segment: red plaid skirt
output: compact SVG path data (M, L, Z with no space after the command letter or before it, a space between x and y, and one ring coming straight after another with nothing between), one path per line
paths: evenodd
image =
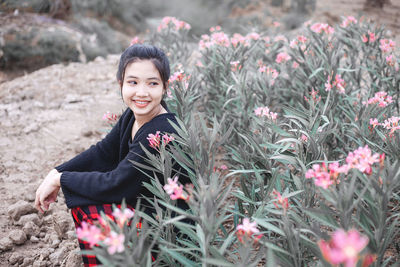
M94 222L100 219L101 215L101 210L112 219L114 219L112 212L112 204L105 204L103 205L93 205L82 207L76 207L71 209L72 216L75 224L76 229L81 227L82 222L85 222L89 224L94 224ZM83 262L85 267L96 266L102 263L93 255L82 255ZM81 250L90 250L89 242L82 240L78 238L79 245ZM126 207L134 210L132 207L128 206ZM117 205L119 209L121 205Z

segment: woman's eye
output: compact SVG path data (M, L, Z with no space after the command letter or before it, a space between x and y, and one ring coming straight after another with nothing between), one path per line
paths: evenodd
M128 81L128 84L135 85L138 83L135 81Z
M156 82L151 82L150 85L153 86L157 86L159 84Z

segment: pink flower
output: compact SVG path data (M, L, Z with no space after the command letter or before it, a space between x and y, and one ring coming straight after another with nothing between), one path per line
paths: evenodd
M149 134L147 138L148 142L149 140L150 147L151 147L155 149L159 148L160 142L160 131L157 131L156 134Z
M242 66L238 64L240 64L240 61L233 61L231 62L230 63L232 72L233 71L237 71L238 69L240 70Z
M175 188L174 189L173 194L170 194L170 196L171 200L175 200L180 199L186 200L188 199L187 195L183 190L183 185L181 185Z
M169 77L169 82L173 82L175 81L179 82L184 80L185 76L184 71L182 70L180 71L174 72L170 78Z
M307 142L308 141L308 137L306 135L302 134L301 136L301 140L304 142Z
M374 128L379 125L380 125L380 124L377 119L378 118L370 118L370 125L374 126L372 127Z
M103 114L102 120L106 121L107 123L111 124L115 123L118 119L118 116L116 114L112 113L109 112L111 111L107 111L107 112Z
M257 40L261 37L260 36L259 34L255 32L252 32L248 34L247 33L246 38L249 39L253 40Z
M299 65L295 60L292 65L292 67L296 69L297 67L298 69Z
M278 54L275 61L277 62L275 63L284 63L291 59L291 58L287 53L283 52L282 52Z
M247 218L244 218L241 225L240 223L235 230L241 230L250 235L254 234L255 233L259 233L259 229L257 227L257 223L255 222L249 222L251 221Z
M259 117L267 117L267 118L272 120L276 120L277 116L277 113L274 113L270 111L268 107L259 107L254 110L255 115Z
M244 241L243 237L248 238L246 239L251 239L253 234L259 233L259 229L257 227L257 223L255 222L249 222L251 221L247 218L245 218L242 220L242 224L237 225L237 233L236 233L239 240L239 241L243 243ZM257 236L254 238L256 242L257 241L263 236L261 234Z
M119 253L124 251L124 246L125 236L122 234L118 234L113 231L111 231L110 236L105 239L104 242L108 247L107 250L110 255L112 255L116 253L117 252Z
M390 136L392 136L396 130L400 130L400 124L399 126L400 117L392 116L393 117L389 118L382 123L381 125L385 128L389 130L390 130L389 135Z
M136 36L131 40L130 46L135 45L133 44L143 43L143 41L138 38L140 37Z
M349 168L355 168L366 174L370 175L372 172L372 165L377 162L379 162L379 154L375 153L373 156L371 151L368 147L368 145L364 146L366 147L360 147L356 150L354 152L350 152L346 158L346 162Z
M394 51L396 45L394 41L390 39L381 39L380 42L380 48L383 53L389 53Z
M362 40L364 43L368 42L368 37L366 35L362 35Z
M386 56L385 60L386 58L386 63L390 66L394 66L395 64L395 58L392 54L388 56Z
M174 179L169 178L167 179L168 183L164 185L163 189L167 192L166 193L170 195L173 194L174 190L179 187L179 186L177 182L178 180L178 176L175 176Z
M82 221L81 227L77 228L77 237L80 239L85 240L89 242L89 246L92 247L104 239L104 237L100 229L94 225L90 224L89 224L84 221L83 223Z
M339 183L338 177L340 173L347 173L348 169L347 165L340 166L338 162L334 162L329 164L327 169L326 163L324 161L321 165L317 164L314 164L311 169L308 170L305 175L305 178L309 179L310 178L315 178L314 182L316 186L322 187L326 189L331 185L337 183Z
M349 24L353 23L356 24L357 22L357 21L353 16L350 16L346 17L343 21L341 25L341 27L346 28Z
M226 170L229 168L224 164L219 167L221 170Z
M319 23L315 23L309 28L314 32L315 32L319 34L323 32L329 35L334 33L334 28L333 28L327 24Z
M164 145L166 145L170 142L174 140L175 140L173 136L169 136L166 134L165 133L162 137L162 142L163 140Z
M272 193L275 197L276 202L274 202L275 207L278 209L279 209L279 204L281 207L284 211L285 213L288 210L289 206L288 198L283 198L279 192L274 189Z
M191 27L188 23L179 20L174 17L170 17L168 16L163 18L161 24L158 26L157 31L160 32L164 29L169 28L178 31L183 29L186 30L190 30L191 28Z
M344 94L345 92L345 88L346 84L344 80L342 78L340 74L336 74L335 76L335 80L333 81L331 81L331 76L329 75L326 83L325 84L325 89L326 91L330 91L332 88L336 88L337 90L340 94Z
M327 242L323 240L318 241L318 245L325 260L331 264L336 265L341 264L345 264L346 267L356 267L360 252L368 245L369 239L365 236L361 235L357 230L353 229L346 232L342 229L337 229L333 234L331 240Z
M392 97L392 96L386 94L388 93L384 91L380 91L376 93L375 93L374 97L370 98L367 102L363 102L364 105L373 104L378 104L379 107L385 107L389 104L393 102Z
M115 218L117 223L121 228L123 227L125 223L129 221L129 219L133 218L135 212L128 208L125 208L122 212L119 208L115 208L112 213L112 214Z

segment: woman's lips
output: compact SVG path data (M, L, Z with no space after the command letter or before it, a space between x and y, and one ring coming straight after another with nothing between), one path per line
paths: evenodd
M140 108L143 108L147 106L150 102L151 101L137 100L133 100L133 101L135 105L136 106Z

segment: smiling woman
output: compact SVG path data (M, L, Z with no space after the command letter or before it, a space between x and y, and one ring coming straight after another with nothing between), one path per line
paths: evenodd
M147 45L133 45L125 50L121 56L117 75L117 79L121 89L123 100L128 107L112 130L104 139L69 161L56 167L45 178L36 193L35 205L37 209L43 212L48 209L50 204L56 200L58 191L61 188L65 197L67 206L71 209L76 228L81 227L83 223L90 224L97 220L101 211L112 217L111 203L120 204L124 198L131 209L140 197L145 196L152 199L152 194L143 186L143 182L149 182L149 176L153 176L149 171L139 169L133 166L132 161L145 164L145 154L141 145L154 154L160 153L148 142L148 136L157 132L172 134L177 134L169 121L177 123L175 115L169 112L167 107L162 99L165 93L170 73L169 62L164 53L156 47ZM100 263L94 255L82 255L85 266L94 266ZM146 213L151 215L153 208L143 199L142 205ZM82 240L78 239L81 249L89 249L91 244ZM164 184L163 178L159 181Z

